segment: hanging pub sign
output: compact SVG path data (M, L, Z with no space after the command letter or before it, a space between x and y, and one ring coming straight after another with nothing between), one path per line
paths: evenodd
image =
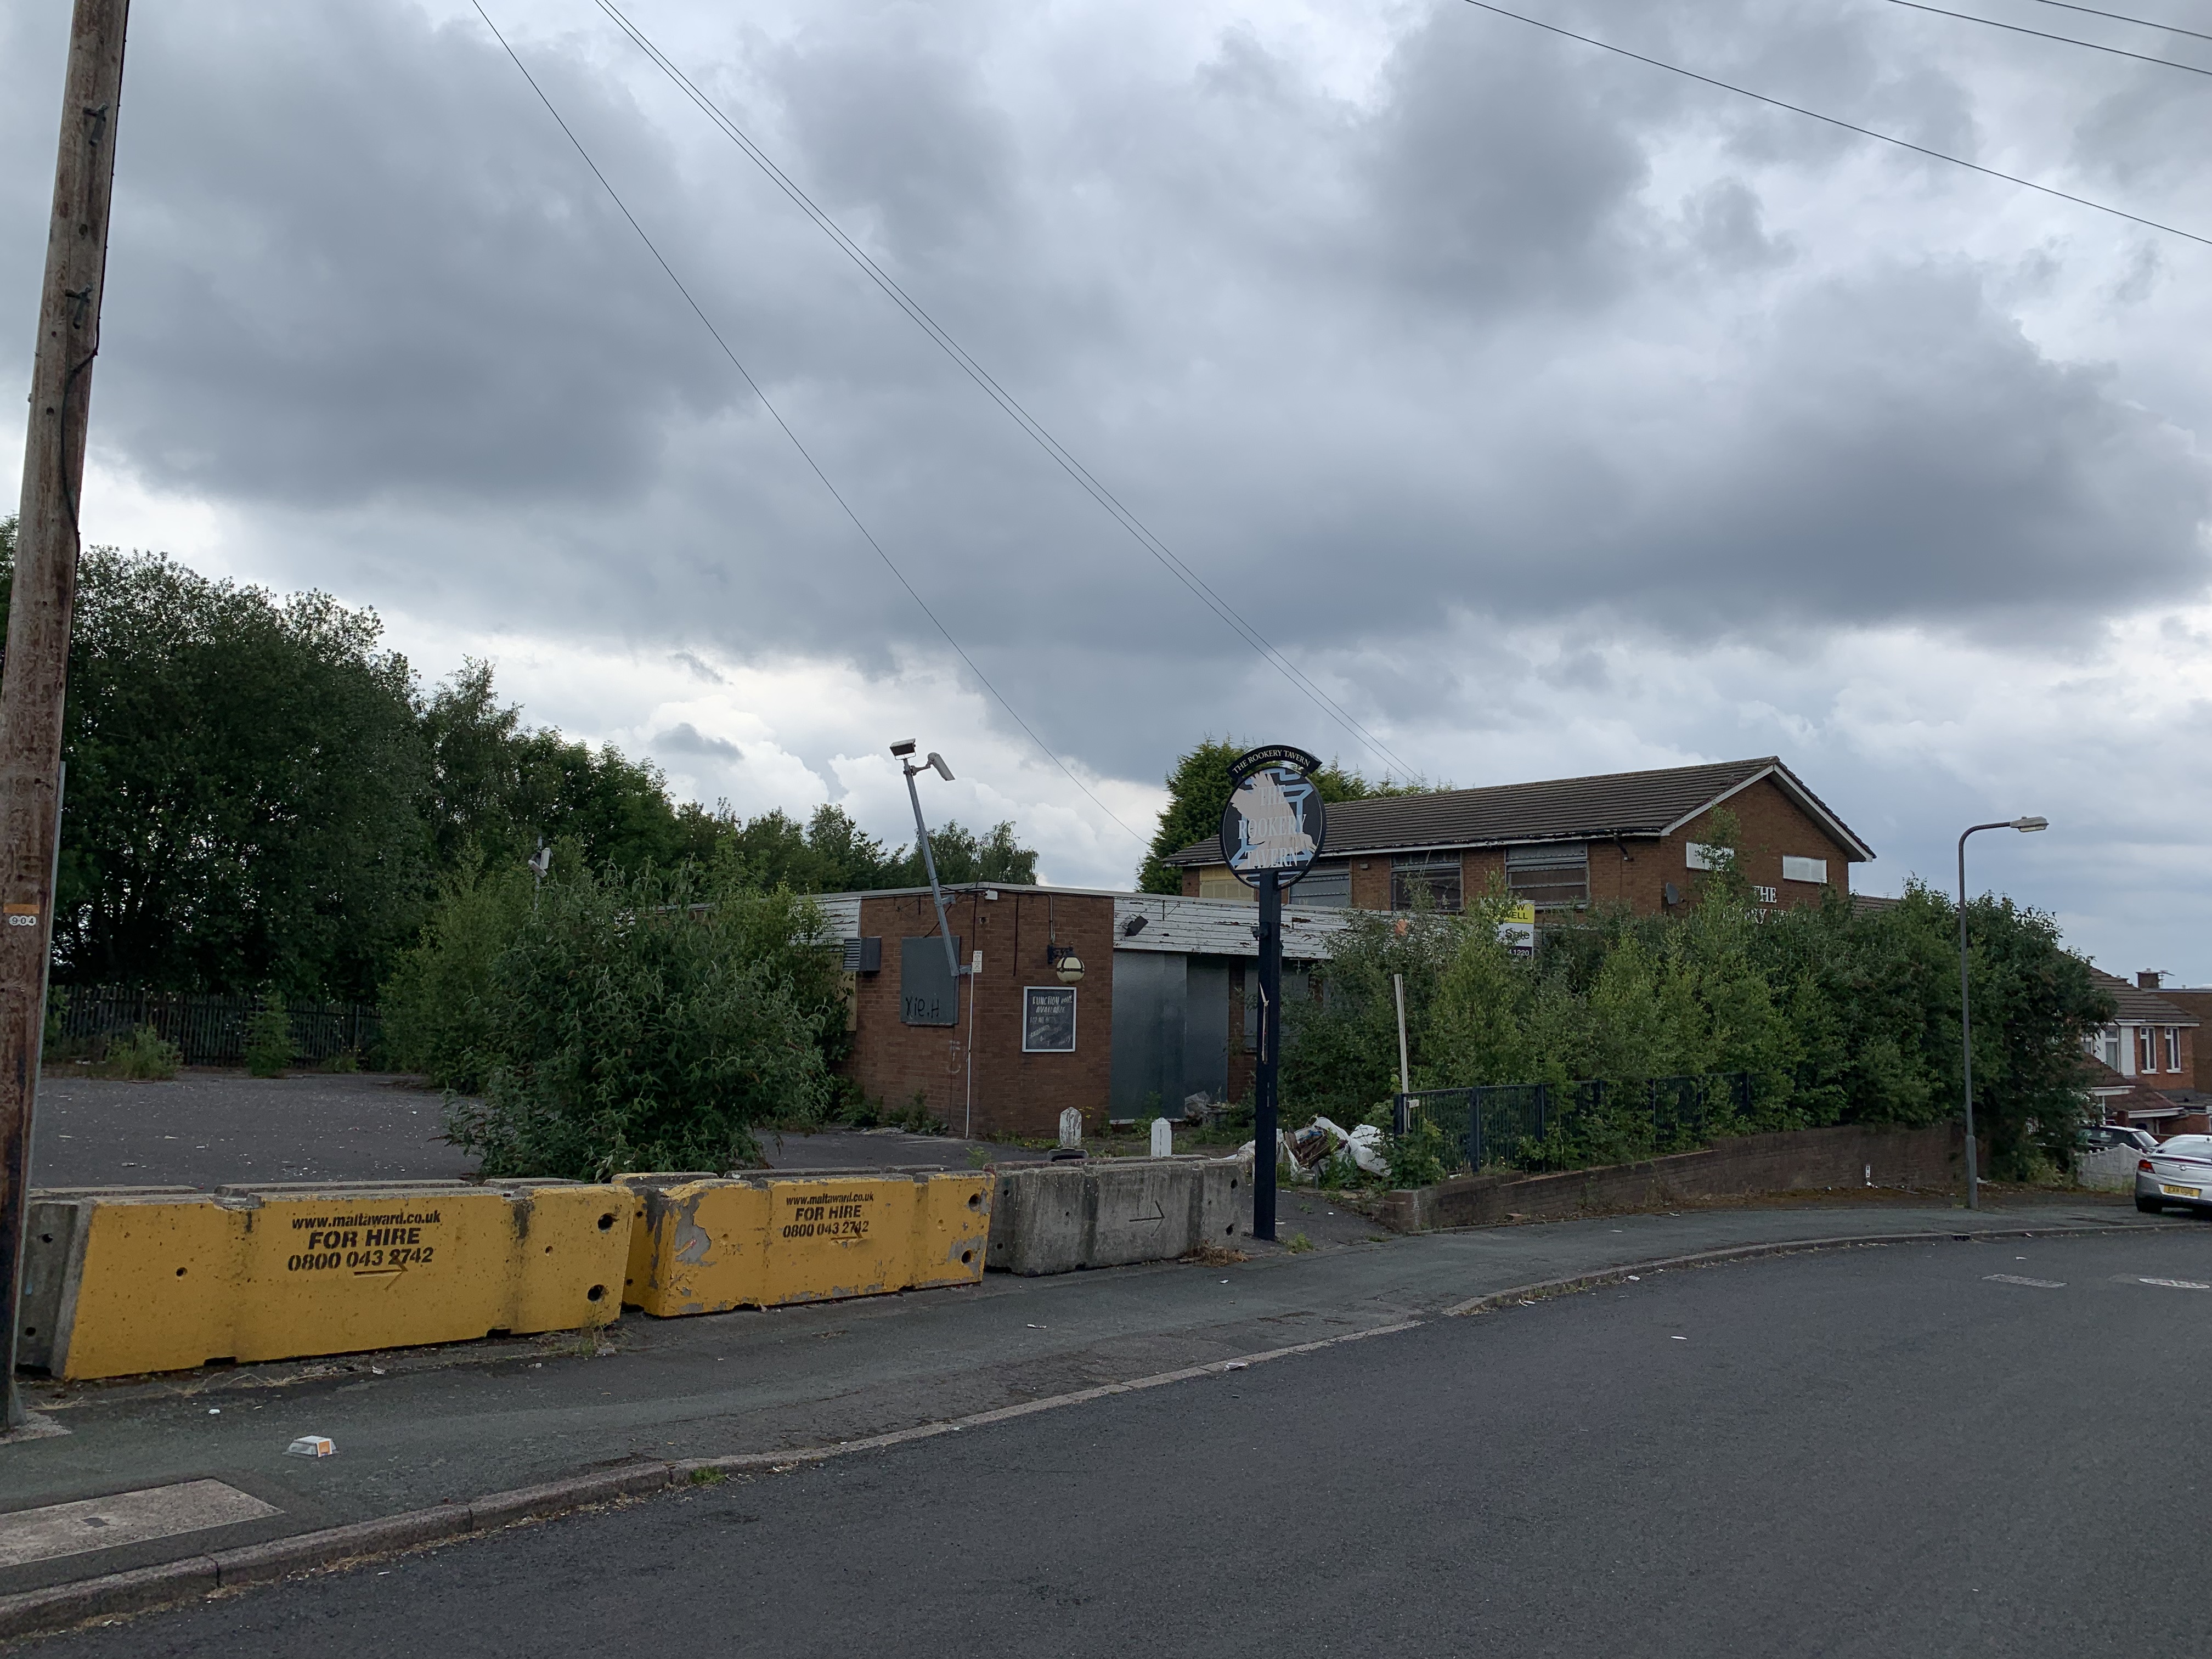
M1222 819L1219 847L1231 871L1249 885L1258 886L1265 872L1274 871L1280 889L1287 889L1304 875L1323 848L1327 816L1318 785L1312 780L1321 763L1315 757L1290 745L1275 745L1252 750L1239 757L1231 768L1231 793Z

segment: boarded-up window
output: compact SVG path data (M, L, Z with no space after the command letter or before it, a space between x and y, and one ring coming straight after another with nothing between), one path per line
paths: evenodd
M1307 908L1346 908L1350 903L1351 872L1349 863L1316 864L1290 890L1285 902Z
M1224 866L1200 870L1200 897L1256 902L1255 891Z
M1394 855L1391 878L1391 907L1395 911L1416 908L1416 893L1426 892L1426 904L1438 911L1458 912L1464 907L1461 859L1457 854L1415 853Z
M1543 908L1585 904L1589 898L1587 843L1561 842L1508 848L1504 855L1507 887L1516 899Z
M1824 859L1784 855L1783 861L1783 874L1786 880L1824 884L1827 880L1827 861Z
M908 1025L953 1026L958 1024L959 1006L957 981L948 961L942 935L903 938L901 942L901 1021ZM959 954L959 941L955 940L955 956Z

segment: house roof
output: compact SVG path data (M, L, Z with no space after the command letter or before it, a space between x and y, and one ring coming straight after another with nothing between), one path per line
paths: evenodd
M1763 780L1771 780L1844 848L1849 862L1870 860L1875 854L1774 756L1732 762L1341 802L1329 805L1326 854L1461 848L1551 842L1660 837L1672 833L1708 810ZM1166 861L1178 866L1219 863L1218 842L1209 838L1181 849Z
M2114 1024L2185 1026L2195 1027L2202 1022L2194 1015L2153 991L2140 988L2133 981L2092 967L2090 972L2097 985L2112 994L2117 1006Z

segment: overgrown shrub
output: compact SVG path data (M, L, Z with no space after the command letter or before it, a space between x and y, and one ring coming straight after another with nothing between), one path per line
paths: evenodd
M843 1039L843 981L837 955L811 942L822 924L813 903L783 890L759 892L729 874L556 872L488 964L475 1054L486 1064L482 1101L448 1100L448 1133L459 1146L481 1153L486 1174L603 1177L622 1170L729 1170L755 1159L754 1123L820 1121L834 1098L829 1052Z
M1956 906L1917 882L1895 905L1862 910L1839 892L1816 906L1761 912L1732 867L1708 875L1687 914L1655 916L1604 909L1544 931L1534 958L1516 957L1496 934L1507 897L1498 887L1469 904L1464 915L1356 916L1322 970L1318 998L1286 1001L1284 1100L1294 1112L1353 1113L1398 1087L1392 973L1404 974L1415 1088L1601 1079L1619 1085L1620 1109L1582 1122L1576 1144L1544 1146L1538 1161L1556 1167L1642 1154L1635 1086L1654 1077L1742 1073L1752 1079L1748 1110L1712 1103L1707 1128L1726 1133L1851 1121L1918 1125L1944 1121L1960 1107ZM1987 896L1969 904L1977 1125L1996 1173L2014 1179L2063 1157L2084 1113L2081 1037L2113 1012L2047 915Z
M125 1037L110 1043L104 1059L94 1070L100 1076L131 1080L168 1080L174 1078L181 1064L181 1050L161 1037L151 1025L139 1025Z
M265 994L258 1009L248 1020L245 1033L244 1054L249 1072L257 1078L282 1077L296 1055L289 1013L283 998L272 989Z
M494 967L531 913L534 878L526 866L488 872L473 854L445 882L422 941L404 956L382 993L384 1039L391 1063L399 1070L422 1073L434 1086L468 1095L481 1094L502 1054L494 1022ZM562 879L577 875L572 853Z

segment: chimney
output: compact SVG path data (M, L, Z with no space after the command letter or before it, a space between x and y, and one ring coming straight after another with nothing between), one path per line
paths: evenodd
M2136 985L2139 989L2154 991L2160 988L2162 975L2160 970L2140 970L2136 975Z

